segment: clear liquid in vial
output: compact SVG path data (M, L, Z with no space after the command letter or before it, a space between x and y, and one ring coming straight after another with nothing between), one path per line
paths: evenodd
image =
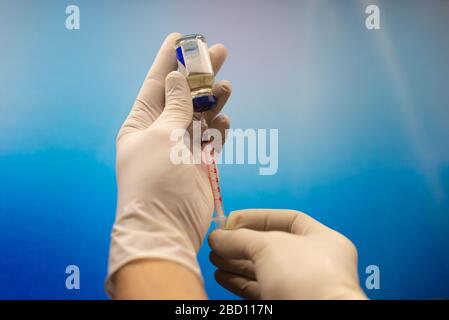
M192 97L195 97L205 95L212 95L212 88L214 81L214 75L209 73L192 73L187 76L187 80L190 88Z

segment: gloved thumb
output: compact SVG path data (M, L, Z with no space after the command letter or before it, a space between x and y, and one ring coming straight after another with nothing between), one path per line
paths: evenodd
M329 230L327 227L304 213L295 210L277 209L248 209L233 211L228 217L226 225L226 229L232 230L241 228L245 228L262 231L282 231L302 235L306 235L315 232L319 232Z
M268 244L269 240L266 233L258 231L242 228L243 229L231 230L225 230L221 229L213 231L210 235L208 239L209 244L214 253L223 258L230 259L243 259L252 260L260 250Z
M159 118L156 120L155 124L174 129L187 129L192 121L193 113L192 96L191 98L190 89L187 80L179 71L173 71L168 74L165 81L165 107Z

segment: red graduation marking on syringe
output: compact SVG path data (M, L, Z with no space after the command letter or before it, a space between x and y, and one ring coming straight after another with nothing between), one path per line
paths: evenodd
M209 157L205 157L209 180L211 186L211 190L213 194L214 203L215 219L216 223L219 227L223 226L226 218L223 207L223 203L221 193L218 168L215 159L215 150L211 144L210 148ZM201 116L201 126L202 130L206 130L207 126L203 113ZM204 154L206 155L206 151Z

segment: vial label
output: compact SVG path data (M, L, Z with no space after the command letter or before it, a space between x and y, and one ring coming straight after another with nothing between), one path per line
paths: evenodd
M213 74L208 51L207 44L198 39L195 39L183 42L176 50L179 71L187 77L193 74Z

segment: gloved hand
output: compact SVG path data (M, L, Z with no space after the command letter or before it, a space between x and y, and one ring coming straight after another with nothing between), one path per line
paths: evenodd
M252 209L233 212L229 217L225 229L213 231L208 239L212 250L210 258L213 264L218 267L215 278L223 287L246 299L365 299L366 297L360 287L357 271L357 252L355 246L346 237L327 227L301 212L290 210L259 210Z
M184 76L175 70L177 66L174 45L180 34L175 33L168 36L162 46L147 76L131 111L119 132L116 143L117 147L117 159L116 163L118 192L116 219L111 236L108 277L106 287L108 294L114 296L114 274L127 263L139 259L160 259L173 261L187 267L201 277L196 255L210 224L213 210L213 200L205 164L174 164L170 159L170 152L175 145L184 143L169 140L172 131L178 129L186 129L191 125L193 113L192 100L188 84ZM217 98L217 107L204 115L209 127L220 130L224 136L224 130L229 128L229 119L219 113L230 95L230 84L226 80L215 84L214 94ZM226 50L223 45L214 45L209 51L215 74L226 59Z

